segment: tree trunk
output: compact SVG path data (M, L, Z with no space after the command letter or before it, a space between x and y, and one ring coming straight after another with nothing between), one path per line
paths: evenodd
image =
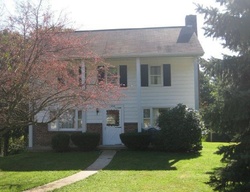
M8 155L9 141L9 133L7 133L2 136L0 142L1 140L1 156L3 157Z

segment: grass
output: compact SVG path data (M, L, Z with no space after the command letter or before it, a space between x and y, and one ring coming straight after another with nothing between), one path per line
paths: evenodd
M10 192L21 191L45 184L58 179L71 175L84 169L94 162L99 155L98 150L93 152L71 152L65 153L43 152L29 152L11 156L5 157L0 157L0 192Z
M222 165L220 162L221 157L217 155L213 154L222 143L205 143L201 154L186 154L170 153L147 151L142 152L138 151L127 151L125 150L118 152L112 161L105 169L86 179L71 185L55 190L60 192L67 191L89 191L93 192L97 191L108 192L150 191L179 192L213 192L212 188L205 183L209 180L209 174L213 169ZM33 153L29 152L17 155L6 157L0 157L0 192L10 192L21 191L45 184L50 182L73 174L84 169L92 163L100 154L97 150L93 152L80 152L58 153L49 152Z
M111 192L147 191L182 192L213 192L212 188L205 183L209 180L209 174L213 169L222 165L220 162L221 156L213 154L221 143L203 143L203 149L201 154L186 154L170 153L146 151L142 152L136 151L122 151L118 152L112 161L105 169L94 175L86 179L71 185L59 189L54 191L71 191L75 192L86 191L96 192L94 191Z

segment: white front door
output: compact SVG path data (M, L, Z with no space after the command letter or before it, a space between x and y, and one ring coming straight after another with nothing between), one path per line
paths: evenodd
M122 144L121 140L120 139L120 134L123 133L124 127L123 129L123 124L122 107L111 107L113 108L106 109L105 114L103 129L103 145L111 145Z

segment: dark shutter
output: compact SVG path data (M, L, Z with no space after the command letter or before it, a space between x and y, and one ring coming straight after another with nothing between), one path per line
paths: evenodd
M99 66L97 67L98 73L98 77L97 75L98 81L99 82L106 80L105 79L105 70L104 66Z
M163 85L166 86L171 86L171 68L170 64L163 64Z
M83 85L82 78L82 68L83 67L79 66L79 85L82 86Z
M148 65L146 64L142 64L141 67L141 86L144 87L148 86Z
M127 87L127 66L125 65L120 65L119 68L120 66L119 72L120 70L120 87Z

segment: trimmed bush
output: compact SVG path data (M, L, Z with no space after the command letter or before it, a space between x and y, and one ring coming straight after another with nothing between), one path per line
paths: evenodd
M164 139L163 135L161 131L156 132L153 136L153 139L151 139L151 145L154 150L157 150L164 151Z
M150 134L144 132L140 133L130 132L132 133L124 133L120 134L120 138L123 144L128 148L134 150L143 150L147 149L150 143Z
M75 145L82 151L88 151L96 149L96 148L99 144L100 140L100 134L98 133L93 133L87 132L83 133L77 132L79 133L74 133L71 135L71 139L74 145Z
M52 149L56 151L57 152L65 152L69 150L69 148L70 136L67 134L64 133L60 133L55 135L52 137Z
M151 146L154 148L152 149L159 150L163 150L163 140L162 136L161 131L155 128L151 128L147 129L143 129L143 130L144 133L148 133L150 136L150 140Z
M201 140L202 136L202 129L203 125L200 120L200 118L198 114L195 110L188 108L185 105L179 104L177 106L171 109L163 110L160 112L159 121L159 127L161 128L161 132L163 141L163 147L165 151L174 152L199 152L202 148Z

